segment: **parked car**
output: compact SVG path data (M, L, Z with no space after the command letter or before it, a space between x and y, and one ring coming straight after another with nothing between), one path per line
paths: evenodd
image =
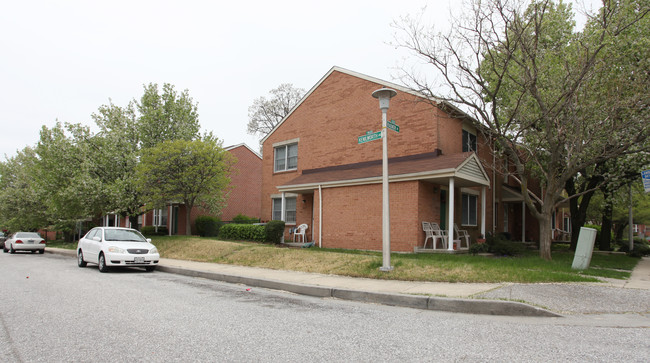
M33 232L17 232L10 236L6 239L2 250L6 253L7 252L14 253L17 251L30 251L33 253L38 252L42 254L45 252L46 243L44 239L37 233Z
M5 243L5 239L6 241L7 237L3 231L0 231L0 248L3 248L4 250Z
M151 239L146 238L136 230L128 228L114 227L97 227L92 229L83 237L79 240L77 248L77 261L79 267L85 267L88 263L97 264L100 272L106 272L112 267L143 267L148 271L153 271L159 263L160 256L156 247L151 243Z

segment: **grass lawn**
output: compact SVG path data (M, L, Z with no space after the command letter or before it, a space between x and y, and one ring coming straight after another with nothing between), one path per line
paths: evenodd
M572 270L573 253L566 246L555 248L553 252L553 261L545 261L539 258L537 251L531 251L520 257L507 257L436 254L391 254L391 260L394 270L388 274L377 269L382 265L382 252L309 248L304 249L249 242L220 241L210 238L179 236L153 237L153 241L163 258L178 259L268 268L360 277L402 280L450 282L507 282L528 283L551 282L597 282L599 277L627 279L639 259L619 254L593 254L589 270L581 271ZM47 246L61 248L75 249L76 243L49 242Z
M553 247L553 262L540 259L537 252L531 251L520 257L506 257L438 254L391 254L391 262L395 269L388 274L377 270L382 264L382 254L378 252L310 248L304 249L249 242L221 241L211 238L180 236L153 237L153 241L163 258L182 259L197 261L299 271L360 277L420 281L461 282L509 282L528 283L551 282L579 282L598 281L598 277L627 279L639 260L625 255L595 253L592 258L590 268L584 271L572 270L573 253L565 246ZM77 243L47 243L51 247L75 249Z

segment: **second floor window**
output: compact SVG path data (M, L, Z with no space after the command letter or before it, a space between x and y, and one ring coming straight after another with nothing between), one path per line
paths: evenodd
M477 150L477 136L471 133L466 130L462 130L462 152L469 152L473 151L476 152Z
M275 147L275 165L274 169L276 172L280 171L293 170L297 169L298 149L298 145L296 142L295 144L291 144Z

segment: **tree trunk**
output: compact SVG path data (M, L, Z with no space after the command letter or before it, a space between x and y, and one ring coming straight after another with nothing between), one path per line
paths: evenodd
M140 230L139 226L138 225L138 216L135 216L129 215L129 220L131 228L138 230Z
M601 230L599 244L599 250L604 251L611 251L612 221L612 216L613 210L611 197L612 196L605 192L604 196L605 204L603 211L602 217Z
M548 261L552 260L551 253L551 243L552 239L551 222L551 213L544 213L538 220L540 230L539 231L540 244L539 242L540 250L540 257Z
M191 218L191 213L192 207L186 204L186 235L189 236L191 235L191 226L190 222Z

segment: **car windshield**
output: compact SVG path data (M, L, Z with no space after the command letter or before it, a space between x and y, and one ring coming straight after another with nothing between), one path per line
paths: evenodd
M145 242L146 240L139 232L132 230L110 229L106 229L104 232L106 241L113 241L136 242Z
M21 233L16 233L15 237L18 238L42 238L37 233L29 232L19 232Z

